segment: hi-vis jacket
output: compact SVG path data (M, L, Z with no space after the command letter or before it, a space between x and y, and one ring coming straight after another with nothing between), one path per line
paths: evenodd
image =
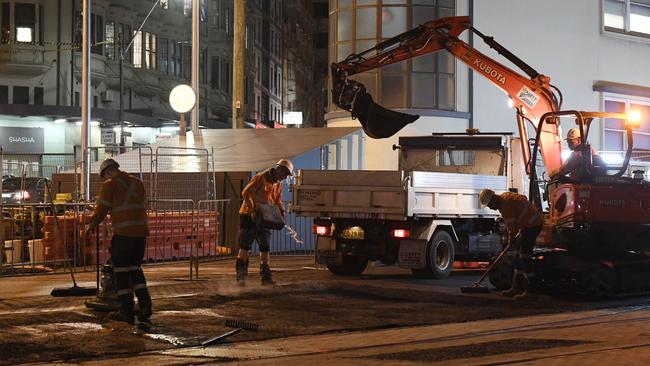
M506 192L500 195L503 200L499 210L506 226L511 235L515 235L521 230L527 228L539 226L543 225L543 218L534 205L523 195L511 192Z
M254 204L259 203L274 204L278 206L282 215L284 216L284 209L282 201L282 182L273 183L271 169L268 169L255 175L242 191L243 202L238 213L242 215L252 216L254 209Z
M147 216L145 206L145 192L143 184L139 179L124 172L120 172L118 176L112 179L105 181L102 187L98 198L97 205L91 219L94 226L98 226L105 217L110 212L114 234L129 237L146 237L148 233Z

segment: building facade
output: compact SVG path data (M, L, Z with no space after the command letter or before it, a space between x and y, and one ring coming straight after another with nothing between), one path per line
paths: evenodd
M542 74L549 76L552 83L562 91L564 98L563 109L602 111L640 111L644 120L635 134L635 149L650 149L650 73L645 65L650 57L650 0L583 0L567 2L558 0L544 2L503 0L484 1L460 0L330 0L330 62L343 60L351 52L357 53L426 21L442 17L469 15L475 28L495 39ZM420 119L403 129L398 135L426 135L436 132L463 132L467 128L477 128L484 132L511 132L517 134L514 111L508 107L507 97L490 82L470 70L467 66L444 51L439 52L367 72L353 77L366 85L376 102L389 108L421 115ZM363 145L365 165L367 169L396 169L398 157L391 148L399 136L375 141L364 136L358 143ZM626 148L621 121L608 120L591 127L590 142L597 150L618 151ZM466 31L460 37L481 52L514 69L519 70L484 44L482 40ZM356 125L347 112L338 110L330 101L326 118L328 126ZM357 157L346 150L358 148L353 141L342 143L337 152L329 155ZM574 125L569 121L562 121L565 132ZM351 169L363 165L353 160L347 164Z

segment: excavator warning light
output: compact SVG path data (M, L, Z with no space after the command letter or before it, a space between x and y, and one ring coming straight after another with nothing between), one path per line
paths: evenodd
M508 108L512 109L514 106L514 102L512 98L508 98L507 104L508 106Z
M639 128L640 126L641 118L641 114L639 111L635 110L634 111L630 111L628 115L628 125L634 128Z

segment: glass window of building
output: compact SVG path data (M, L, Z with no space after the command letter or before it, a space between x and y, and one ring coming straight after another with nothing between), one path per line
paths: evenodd
M13 89L13 104L29 104L29 87L18 86L14 86Z
M164 74L168 74L168 40L165 38L161 38L159 41L159 67L160 71Z
M605 31L626 34L630 35L650 38L650 0L604 0L602 17Z
M16 3L14 5L15 16L14 20L15 24L15 40L18 42L35 42L36 18L36 4Z
M133 52L133 66L136 68L142 68L143 54L143 36L142 31L135 31L134 34L134 39L132 47L133 49L132 54Z
M443 17L454 16L456 12L454 0L339 0L330 2L330 15L329 50L331 62L341 61L353 53L360 53L387 39L409 30L429 21ZM456 63L454 58L442 51L378 68L352 77L364 84L377 103L390 108L456 110ZM338 108L330 102L330 111ZM364 56L373 56L372 52Z
M650 149L650 99L644 98L630 98L623 96L606 96L604 104L604 108L606 112L624 113L629 113L633 111L641 113L641 120L640 128L633 130L633 144L634 149ZM625 121L620 119L606 119L604 122L604 150L609 151L623 151L627 149L627 141L625 127Z
M107 59L111 60L115 59L115 23L112 21L106 21L105 30L105 55Z

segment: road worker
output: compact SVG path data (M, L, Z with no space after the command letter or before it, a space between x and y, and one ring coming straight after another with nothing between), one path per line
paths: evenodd
M120 304L119 312L112 314L110 318L134 324L134 307L133 292L137 297L140 310L138 320L142 322L148 322L152 314L152 302L141 265L143 260L148 232L147 216L145 206L145 191L142 182L137 178L119 170L119 165L114 159L107 159L100 164L100 176L105 180L102 186L95 209L86 232L92 232L104 219L109 212L111 216L113 234L110 251L113 269L117 284L117 293Z
M576 182L584 181L591 175L607 175L607 170L606 165L603 159L597 154L595 150L586 144L582 144L580 136L580 130L577 128L573 128L568 131L566 139L568 146L572 153L557 171L551 172L551 177L566 176ZM590 156L585 156L589 149Z
M479 199L483 205L500 212L509 234L509 243L513 243L516 249L516 256L515 269L511 288L501 293L507 297L513 297L517 299L525 299L529 297L529 280L531 276L533 263L532 253L536 239L542 228L543 218L535 206L523 195L511 192L507 192L497 195L493 190L485 189L480 192Z
M260 227L255 221L255 208L257 203L276 204L283 217L285 212L282 200L283 180L293 175L293 165L288 159L281 159L274 166L256 174L245 187L242 192L242 204L239 211L240 217L239 250L236 262L236 278L239 285L244 285L248 274L249 254L253 241L257 240L260 254L260 268L261 284L266 285L273 285L269 261L270 230Z

